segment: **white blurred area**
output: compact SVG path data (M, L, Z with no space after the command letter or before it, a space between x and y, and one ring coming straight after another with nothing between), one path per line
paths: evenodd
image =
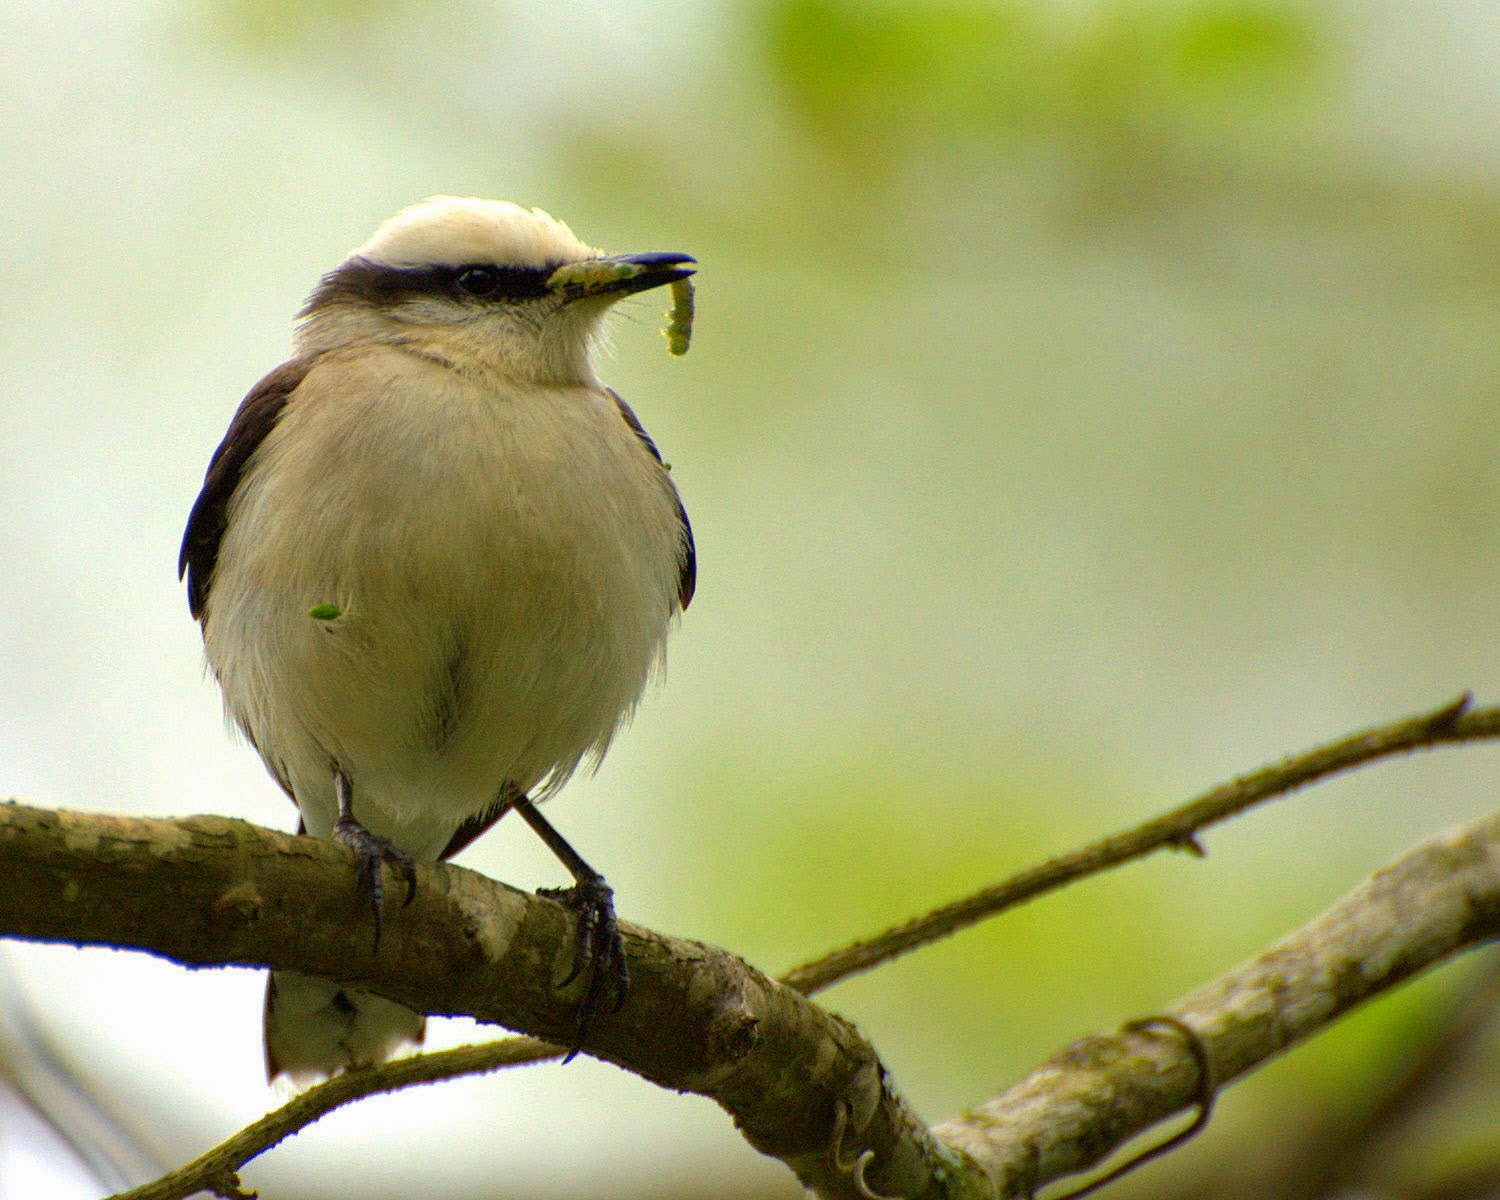
M900 779L954 778L976 762L1081 763L1076 776L1110 785L1072 810L1026 814L1040 850L1059 851L1288 751L1473 690L1500 700L1496 462L1468 449L1494 445L1495 362L1470 353L1493 340L1494 288L1435 299L1431 329L1381 289L1324 300L1314 254L1286 263L1248 238L1232 249L1271 278L1263 294L1220 294L1213 257L1196 283L1159 271L1128 243L1049 255L1031 243L1028 212L984 213L1002 232L947 227L813 261L800 225L746 245L729 209L741 128L695 176L641 175L623 189L602 128L688 128L742 27L735 6L685 3L371 5L379 31L350 49L311 19L305 38L245 50L196 6L125 1L0 3L0 355L0 793L34 805L166 815L213 811L291 829L295 815L250 750L229 740L174 567L182 526L210 454L242 394L285 355L292 317L314 280L399 206L436 192L490 195L542 206L610 250L683 249L703 260L695 349L681 364L666 359L654 300L619 322L605 376L633 405L672 463L700 539L700 593L671 647L669 673L596 776L572 782L548 813L617 888L624 917L714 941L776 896L728 849L795 818L814 763L896 764ZM733 1180L734 1195L797 1196L790 1174L748 1149L719 1109L582 1059L370 1101L328 1118L245 1171L266 1197L362 1197L669 1195L676 1181ZM0 969L88 1095L109 1100L145 1152L176 1165L274 1104L261 1073L259 972L187 970L141 954L8 944ZM1176 865L1161 894L1161 919L1200 956L1171 987L1258 946L1265 921L1297 920L1414 838L1480 810L1495 761L1478 751L1360 794L1237 825L1209 868L1234 897L1212 911ZM1341 136L1381 159L1484 184L1500 165L1500 25L1490 4L1324 6L1350 48ZM939 1078L965 1061L993 1090L1082 1027L1045 1027L1046 1001L1018 999L995 1063L977 1067L989 1028L907 1052L916 976L894 973L831 999L867 1026L939 1118L990 1093ZM32 1111L0 1100L0 1200L102 1192ZM522 887L563 881L524 830L502 826L462 861ZM883 923L874 917L816 935L755 933L729 946L773 972ZM1103 988L1068 1018L1106 1023L1135 1010ZM855 875L865 861L857 847L788 874ZM433 1048L496 1033L441 1020L430 1025ZM1291 896L1260 915L1256 888L1291 874ZM1289 842L1330 874L1286 870ZM1026 864L1030 842L989 877Z

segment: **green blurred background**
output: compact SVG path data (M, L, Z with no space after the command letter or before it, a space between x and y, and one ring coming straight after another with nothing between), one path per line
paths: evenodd
M314 280L399 206L436 192L497 196L543 207L609 250L686 250L701 260L696 343L684 361L666 356L659 296L624 305L602 374L630 400L672 464L699 537L699 595L673 642L667 676L597 776L573 783L548 812L617 888L624 917L726 946L773 973L1155 811L1285 752L1473 690L1500 699L1500 421L1500 16L1485 0L1322 0L763 0L581 4L392 0L34 3L0 2L0 351L0 791L34 803L117 811L230 813L287 828L294 816L251 752L228 741L173 568L180 531L208 457L243 392L285 354L291 317ZM1410 842L1493 804L1495 754L1480 747L1384 766L1291 799L1209 835L1207 861L1164 857L1083 885L828 992L825 1001L863 1025L920 1111L936 1121L994 1094L1068 1039L1158 1008L1305 919ZM583 1060L371 1102L326 1120L245 1172L267 1197L798 1196L792 1176L749 1150L714 1106ZM12 1010L28 1012L85 1087L173 1164L263 1112L257 973L185 971L138 955L11 946L5 961ZM1233 1090L1202 1143L1129 1186L1160 1196L1373 1089L1462 979L1463 967L1437 975ZM98 1194L17 1104L0 1105L0 1196ZM1391 1155L1393 1177L1437 1150L1458 1162L1500 1155L1494 1100L1458 1098L1420 1149ZM561 881L525 832L502 826L462 861L525 887ZM464 1023L434 1023L434 1046L474 1036Z

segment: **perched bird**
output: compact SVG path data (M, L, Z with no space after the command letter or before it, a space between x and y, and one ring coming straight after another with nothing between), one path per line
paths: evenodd
M622 1001L628 980L609 887L535 809L582 764L600 760L661 658L669 625L694 595L696 550L685 510L658 451L626 402L599 381L589 355L609 308L624 296L688 278L695 260L678 252L604 256L546 213L499 201L437 197L401 211L319 282L301 311L290 360L267 375L243 400L212 460L186 528L178 565L229 715L300 810L303 832L349 846L373 908L378 947L386 863L415 888L414 861L450 857L514 808L567 867L575 884L548 892L578 910L575 976L587 976L574 1051L600 1005ZM269 980L264 1024L268 1074L301 1081L384 1059L424 1035L423 1017L389 1000L320 979L279 970Z

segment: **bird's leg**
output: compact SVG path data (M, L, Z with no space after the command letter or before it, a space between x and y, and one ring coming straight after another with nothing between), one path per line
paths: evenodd
M381 866L387 862L407 883L407 892L404 904L411 904L416 888L415 860L388 839L369 832L353 815L352 784L342 769L334 767L334 783L339 812L332 833L333 840L351 849L357 860L359 889L370 898L374 919L374 937L372 952L378 951L382 930L384 899L384 887Z
M618 1011L625 1001L629 986L628 964L613 905L613 892L601 874L591 868L560 834L551 826L526 796L518 795L510 804L572 875L575 881L572 887L539 889L537 894L560 902L577 912L576 941L572 968L558 986L565 987L581 976L586 976L586 986L580 1004L574 1036L564 1062L570 1061L580 1050L595 1016L604 1009L607 997L612 993L608 1011Z

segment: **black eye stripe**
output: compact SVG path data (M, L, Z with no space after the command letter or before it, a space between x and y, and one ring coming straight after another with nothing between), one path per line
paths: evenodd
M548 293L547 280L560 263L533 268L481 263L398 267L357 258L346 261L322 279L301 310L304 316L331 303L355 301L378 307L387 307L424 296L462 300L471 303L519 301L543 296Z
M520 299L533 298L547 293L547 279L557 267L536 268L504 267L486 263L477 263L458 267L425 269L449 273L451 287L462 294L501 299Z

